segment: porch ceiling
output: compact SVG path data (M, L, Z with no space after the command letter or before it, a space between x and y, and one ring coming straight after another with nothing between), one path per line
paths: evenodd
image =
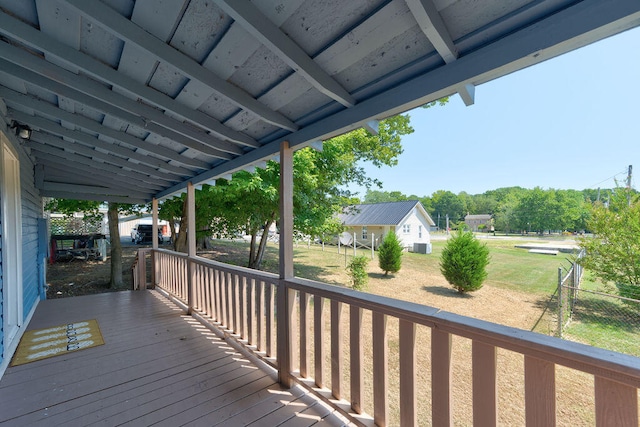
M189 181L199 185L274 157L284 139L297 149L456 92L470 105L475 86L622 31L640 25L640 3L636 0L482 0L324 0L257 0L253 2L226 0L92 0L0 0L0 104L10 126L13 121L33 129L31 139L24 142L36 160L36 183L44 196L138 203L180 192Z

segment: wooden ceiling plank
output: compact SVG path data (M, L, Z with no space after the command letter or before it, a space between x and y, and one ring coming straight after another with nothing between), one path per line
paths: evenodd
M158 180L171 182L176 180L175 176L162 172L143 164L138 164L131 162L124 158L118 157L111 154L99 151L85 145L72 142L47 134L38 133L32 135L32 140L39 143L45 144L62 149L67 149L81 155L97 159L118 166L132 169L153 177Z
M231 129L204 113L188 108L166 95L121 74L116 70L85 54L49 38L36 29L5 13L0 11L0 32L9 36L33 48L55 56L99 80L118 87L151 104L168 111L206 129L224 139L252 147L259 147L259 143L247 135Z
M106 177L111 177L115 180L128 180L129 184L133 186L130 182L135 182L141 186L149 184L153 186L147 186L151 189L158 186L155 177L150 177L139 172L135 171L128 171L119 167L110 164L94 162L82 156L46 145L37 143L31 141L26 145L36 153L36 157L39 163L55 162L71 170L77 170L90 175L94 175L98 176L102 173L107 173ZM37 154L39 153L44 154L44 156Z
M215 0L218 5L229 15L238 22L252 35L277 55L294 70L299 73L319 91L347 107L352 107L356 103L355 98L315 62L292 40L267 18L262 14L258 8L249 2L222 0Z
M106 127L99 123L75 113L70 113L60 109L46 102L27 95L22 94L0 86L0 96L9 101L41 113L64 120L77 126L113 139L178 162L203 169L208 169L209 165L201 161L184 157L168 148L149 143L132 135ZM141 162L168 170L181 175L189 175L193 173L190 169L169 164L165 161L129 150L131 157ZM30 121L34 124L34 119L27 117L22 113L20 120ZM111 144L115 150L116 145Z
M60 94L82 104L89 105L107 114L112 115L133 125L153 132L177 142L187 147L215 157L225 158L230 157L224 153L230 153L235 155L242 154L242 149L233 143L219 139L194 126L178 121L150 106L137 102L110 90L104 86L84 76L79 76L62 69L22 50L4 43L0 43L0 57L6 60L0 60L0 70L13 75L17 78L44 89ZM37 70L40 75L30 70Z
M210 87L236 105L259 116L265 121L279 127L293 131L299 129L294 123L283 115L266 107L242 89L220 78L202 66L196 61L159 39L153 36L102 2L87 2L83 0L63 0L77 10L82 15L98 23L108 31L156 56L160 61L168 63L182 72L185 76L199 81Z
M43 166L45 177L49 175L47 171L51 170L52 176L65 176L65 174L74 174L75 177L81 176L91 180L96 184L117 188L131 188L132 190L144 193L157 191L157 189L162 187L157 185L142 181L137 178L134 182L130 176L121 176L97 169L95 167L77 164L69 168L69 163L65 158L47 154L45 158L36 151L37 164Z

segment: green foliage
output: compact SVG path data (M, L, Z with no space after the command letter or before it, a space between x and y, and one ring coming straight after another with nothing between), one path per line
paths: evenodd
M594 204L591 213L591 218L588 225L594 236L581 238L579 242L580 247L586 251L586 256L578 261L597 277L606 283L611 282L617 286L621 296L638 299L640 294L640 198L636 195L632 195L620 188L612 196L608 207L601 203Z
M386 276L390 272L395 273L399 271L401 267L403 249L399 240L395 232L391 230L385 237L378 249L379 266L381 270L383 270Z
M442 252L440 266L440 270L448 282L460 293L475 291L481 288L484 281L487 277L487 273L486 268L489 262L489 251L486 245L480 243L471 232L465 232L460 230L450 238Z
M347 270L351 279L353 289L360 290L364 290L368 282L369 277L366 270L369 260L366 256L357 256L353 257L347 267Z
M322 152L307 148L296 151L293 158L294 190L294 232L312 236L320 236L324 233L331 234L340 231L341 224L335 220L335 215L343 206L353 203L352 195L348 190L350 183L369 188L380 183L368 177L361 162L368 162L377 167L396 165L398 156L402 153L401 136L413 132L407 115L388 118L380 122L378 135L373 135L361 128L325 141ZM279 163L269 161L265 169L257 169L255 173L243 171L234 173L231 181L218 179L215 186L204 186L201 191L196 191L196 229L201 233L228 237L243 233L251 236L249 267L260 268L269 227L279 219ZM184 221L183 200L179 198L174 201L167 202L166 213L177 220Z

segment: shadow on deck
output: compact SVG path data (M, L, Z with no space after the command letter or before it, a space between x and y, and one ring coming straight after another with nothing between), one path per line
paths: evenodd
M333 410L298 386L286 391L277 383L275 371L254 357L238 351L156 291L142 292L120 292L44 301L40 303L27 329L37 329L96 318L105 341L104 345L9 368L0 382L0 425L123 425L244 425L311 425L321 422L331 425L344 425L344 419Z

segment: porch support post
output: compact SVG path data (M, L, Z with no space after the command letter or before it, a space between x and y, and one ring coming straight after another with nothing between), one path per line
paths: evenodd
M195 282L195 267L191 260L196 254L196 242L195 211L195 189L192 183L190 181L187 185L187 238L188 256L187 260L188 270L188 305L187 314L191 314L193 310L193 298L194 294L193 289Z
M151 264L152 265L151 272L151 282L152 288L155 288L157 281L158 269L156 265L156 252L155 252L158 248L158 238L157 234L158 224L158 201L155 197L152 200L152 226L153 234L152 241Z
M292 352L293 332L292 324L295 295L294 291L288 288L286 281L294 277L293 264L293 151L290 147L288 142L284 141L281 145L280 152L280 208L279 265L279 274L280 280L277 295L277 354L278 380L284 387L292 387L293 380L291 375L293 356Z

